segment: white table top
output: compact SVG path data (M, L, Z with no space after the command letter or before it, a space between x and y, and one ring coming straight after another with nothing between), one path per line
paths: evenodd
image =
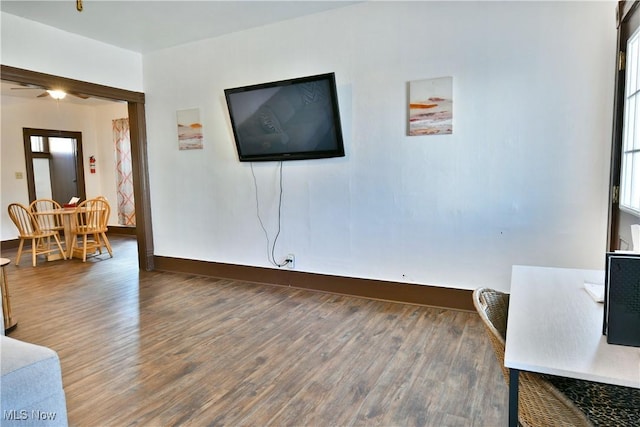
M640 388L640 348L609 344L602 333L603 317L603 304L595 302L584 288L584 282L604 283L604 271L520 266L513 266L505 354L505 366L522 370Z

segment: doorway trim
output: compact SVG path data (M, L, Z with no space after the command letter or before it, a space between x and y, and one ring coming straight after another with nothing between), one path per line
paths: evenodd
M128 111L130 126L130 135L132 155L132 170L134 182L134 195L136 202L135 210L136 216L136 234L138 249L139 269L146 271L154 270L153 242L148 170L145 110L145 94L141 92L136 92L62 77L4 65L0 65L0 78L5 81L51 89L59 89L69 92L81 93L89 96L117 101L126 101L128 105Z
M631 1L618 1L616 22L617 28L617 54L618 58L615 74L614 110L613 125L613 132L611 146L610 187L609 192L607 242L607 251L614 251L619 248L619 238L618 233L620 222L620 210L619 199L621 164L623 131L624 117L623 119L624 105L625 75L624 60L626 56L626 44L634 29L640 25L640 1L635 0Z

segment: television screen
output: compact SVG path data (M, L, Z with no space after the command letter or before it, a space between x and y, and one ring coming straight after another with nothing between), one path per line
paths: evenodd
M334 73L318 75L228 89L224 90L237 150L240 161L271 161L313 159L344 156L344 150Z

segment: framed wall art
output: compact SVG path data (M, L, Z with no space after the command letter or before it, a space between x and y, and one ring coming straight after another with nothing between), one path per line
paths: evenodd
M178 141L179 150L184 150L203 149L203 127L200 120L200 110L196 108L194 109L181 110L177 111L177 119Z
M452 122L453 116L453 77L441 77L429 79L413 81L409 82L408 131L408 136L433 135L452 134L453 130Z

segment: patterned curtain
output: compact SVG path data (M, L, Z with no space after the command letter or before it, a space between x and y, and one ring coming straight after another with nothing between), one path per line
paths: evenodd
M115 145L116 163L117 195L117 203L118 221L119 225L128 226L136 226L133 188L133 184L131 154L129 120L126 118L113 120L113 133Z

